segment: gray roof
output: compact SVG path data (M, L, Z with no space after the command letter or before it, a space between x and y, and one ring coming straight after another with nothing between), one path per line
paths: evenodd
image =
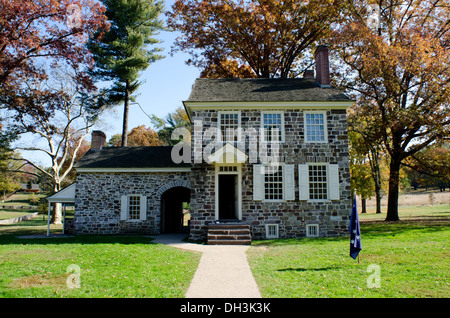
M104 147L101 149L91 149L79 160L75 166L75 168L161 168L190 167L190 164L183 163L177 164L172 161L171 154L172 146L160 146L158 147Z
M323 88L319 86L314 78L271 79L202 79L195 80L190 96L186 102L266 102L289 101L351 101L351 99L339 90L333 87Z

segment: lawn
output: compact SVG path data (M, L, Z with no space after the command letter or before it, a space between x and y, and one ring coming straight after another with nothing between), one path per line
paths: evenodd
M82 236L62 238L20 239L16 235L45 233L46 221L33 219L18 225L0 227L0 297L32 297L47 298L51 297L102 298L112 297L119 298L139 297L160 298L179 298L184 296L197 267L200 257L198 253L184 251L151 242L151 238L140 236ZM67 280L74 277L79 279L79 288L68 288L76 286L77 280L68 285ZM57 231L56 226L52 231Z
M253 242L252 247L248 252L248 259L254 275L263 297L274 298L354 297L361 298L395 298L418 297L446 298L450 297L449 268L450 221L446 220L430 220L424 221L410 220L397 223L375 222L361 221L362 249L359 262L349 257L349 240L345 237L306 239L308 238Z
M247 253L250 265L263 297L272 298L335 298L339 297L404 298L409 297L432 298L446 298L450 296L448 251L450 239L449 205L410 207L399 214L403 222L383 222L385 214L368 213L361 216L362 248L359 262L349 257L349 237L286 239L253 242ZM163 298L180 298L184 296L200 260L200 254L152 243L150 238L143 236L83 236L60 238L20 239L18 235L45 234L47 222L39 218L11 225L0 225L0 297L8 298L19 297L123 298L136 297ZM67 282L68 277L79 274L81 288L69 288ZM52 225L51 233L61 233L61 225ZM75 265L79 272L66 272ZM382 220L373 220L379 216Z

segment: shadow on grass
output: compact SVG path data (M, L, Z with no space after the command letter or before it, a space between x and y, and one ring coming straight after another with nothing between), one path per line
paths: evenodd
M281 272L300 272L317 271L323 271L334 270L337 268L335 267L323 267L321 268L289 268L279 269L276 271Z
M152 242L153 238L149 236L136 234L120 235L87 235L65 236L61 235L61 230L57 230L58 234L51 228L50 236L46 237L47 229L47 221L40 219L35 219L9 225L0 225L0 244L22 244L26 245L67 244L154 244ZM28 235L31 238L20 238Z
M450 227L450 219L417 219L401 220L396 222L376 221L368 221L360 222L362 240L367 239L373 239L404 234L413 233L417 231L424 233L433 233L443 231L448 231ZM287 245L298 245L307 244L313 242L317 245L324 244L335 241L336 242L345 241L349 240L349 234L340 236L334 237L304 238L293 238L269 240L256 240L252 242L252 246L258 246L273 247Z

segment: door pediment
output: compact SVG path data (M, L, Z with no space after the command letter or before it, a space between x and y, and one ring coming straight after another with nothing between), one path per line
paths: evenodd
M227 142L225 145L207 157L207 162L213 164L238 164L247 162L248 157L245 153L240 150Z

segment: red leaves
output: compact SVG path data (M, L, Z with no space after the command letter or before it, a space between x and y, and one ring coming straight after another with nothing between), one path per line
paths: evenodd
M12 108L19 107L14 96L9 99L5 94L17 92L23 88L26 81L33 81L46 79L49 71L49 63L61 62L76 70L82 70L92 63L90 53L85 46L89 36L99 28L107 28L106 18L103 14L104 8L92 0L36 0L22 1L0 0L2 9L0 13L0 91L2 95L3 103L14 99L14 103L6 106ZM80 24L76 27L70 27L68 5L80 7ZM80 73L80 84L92 89L92 84ZM30 107L22 104L20 107Z
M203 74L210 76L229 77L237 77L248 76L249 69L253 73L250 77L286 77L293 76L300 66L302 55L311 44L324 37L330 25L338 16L339 6L330 1L237 0L213 0L209 1L177 0L168 14L168 25L184 35L176 40L176 50L181 50L190 53L192 57L192 64L205 70ZM214 75L212 71L219 72ZM232 66L231 61L236 64Z

